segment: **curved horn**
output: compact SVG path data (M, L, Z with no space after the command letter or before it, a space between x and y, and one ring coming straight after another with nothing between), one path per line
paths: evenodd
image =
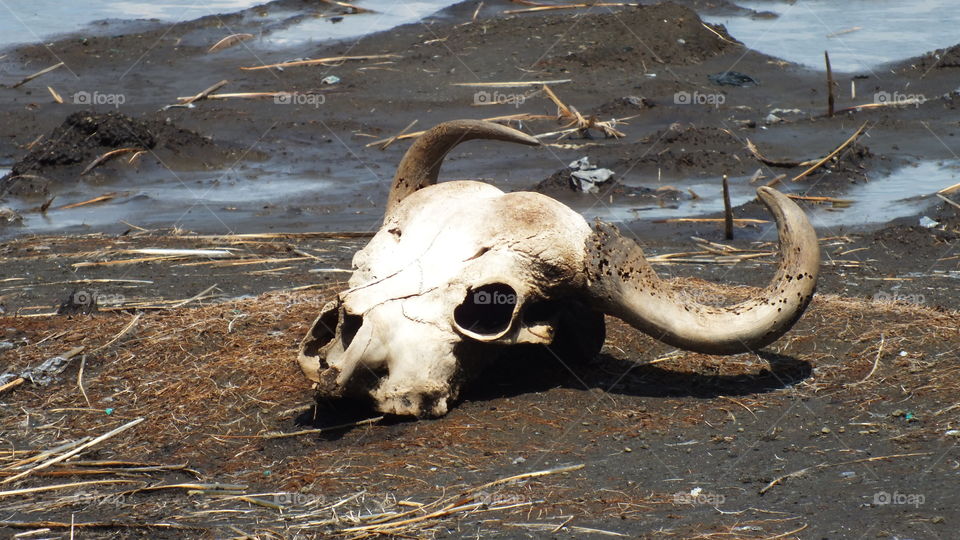
M789 198L773 189L762 187L758 189L758 197L775 217L778 227L780 259L779 268L771 284L757 296L734 306L718 307L692 302L668 284L660 280L644 257L641 248L634 242L622 236L614 226L598 222L595 231L587 241L587 272L590 293L600 304L601 309L659 340L679 348L710 354L734 354L758 349L776 340L790 329L807 307L815 291L820 255L816 233L801 209Z
M393 208L408 195L418 190L436 183L442 162L447 153L460 143L471 139L491 139L536 146L540 144L539 140L515 129L491 122L476 120L457 120L440 124L422 134L408 150L399 165L393 181L387 204L386 212L388 216Z

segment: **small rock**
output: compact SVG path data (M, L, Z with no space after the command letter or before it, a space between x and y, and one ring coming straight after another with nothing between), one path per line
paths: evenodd
M919 220L920 227L929 228L933 228L938 226L940 223L932 219L927 216L922 216Z
M0 207L0 224L12 224L21 223L23 218L20 214L13 210L7 207Z
M621 102L627 105L638 108L649 108L653 107L653 103L647 99L641 96L629 95L621 98Z
M831 433L831 429L827 427L823 427L821 430L821 433L826 434L827 434Z
M599 191L599 186L609 181L613 178L614 174L612 170L601 168L590 164L588 157L584 157L570 163L567 167L571 170L571 180L578 191L586 193L595 193Z
M520 464L525 462L526 460L523 456L515 458L512 462L514 464Z

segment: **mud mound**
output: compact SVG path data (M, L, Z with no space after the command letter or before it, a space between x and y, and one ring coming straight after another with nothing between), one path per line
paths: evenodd
M937 50L928 53L922 56L914 65L918 68L925 71L932 69L955 68L960 67L960 45L956 45L951 47Z
M188 152L197 155L214 146L209 140L193 132L181 129L162 121L147 119L137 119L118 112L106 113L95 113L91 111L81 111L72 114L40 142L24 157L15 163L10 174L0 179L0 194L8 193L23 196L46 194L50 183L75 180L86 167L104 153L121 148L129 148L177 154Z
M865 172L870 169L870 162L875 157L868 147L855 142L833 162L833 164L829 167L831 174L840 175L848 178L852 181L865 180Z
M714 176L722 174L737 175L750 174L756 170L757 164L746 149L742 141L726 130L720 128L674 125L664 130L661 130L643 139L640 144L627 151L627 156L619 160L615 165L649 173L655 173L659 170L661 174L673 176L688 175Z
M455 50L464 45L464 55L479 47L485 50L497 49L515 61L535 63L538 68L554 73L594 71L641 73L659 64L696 64L740 45L720 26L706 28L695 11L669 2L650 6L640 6L616 11L588 10L573 17L569 14L522 16L498 20L495 24L464 26L454 43L447 42ZM541 56L547 44L551 44L547 56Z
M723 26L714 27L714 32L708 29L696 13L688 8L671 3L649 6L639 6L619 12L583 18L579 23L568 42L567 52L545 59L544 64L575 68L591 68L634 69L657 64L696 64L719 54L732 47L737 47ZM722 36L729 41L724 41L717 34ZM611 34L619 39L610 39Z
M602 184L598 184L599 191L592 194L580 192L577 188L577 183L572 177L573 169L568 167L560 170L528 189L528 191L533 191L547 195L562 201L568 201L593 196L603 200L617 204L627 203L634 204L652 204L662 206L668 206L676 204L682 197L682 193L671 188L663 189L654 189L643 187L636 187L623 184L614 178Z
M75 164L95 158L98 151L105 149L134 146L149 150L156 146L156 138L146 123L119 113L98 114L87 112L79 112L71 115L29 154L13 166L14 174L26 174L32 172L41 172L50 167Z
M912 216L895 221L893 226L878 231L873 235L876 240L891 248L886 250L892 258L898 259L915 257L919 246L925 244L931 244L935 246L954 245L960 240L960 210L947 203L943 203L933 208L929 209L928 216L938 224L929 228L920 226L916 217Z

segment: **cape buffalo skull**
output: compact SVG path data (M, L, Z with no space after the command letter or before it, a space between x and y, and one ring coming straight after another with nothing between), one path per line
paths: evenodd
M472 181L436 182L443 157L461 141L482 138L538 146L538 140L513 129L489 122L461 120L440 124L418 138L400 162L390 193L383 225L365 248L355 254L349 288L324 307L301 345L299 363L305 375L316 384L319 396L369 395L382 413L440 417L457 395L466 365L489 357L506 344L544 344L590 356L597 353L604 342L604 314L611 315L668 344L688 350L712 354L731 354L759 349L781 337L797 321L813 296L819 264L819 250L815 233L799 206L771 188L759 188L758 197L776 217L780 247L779 270L769 286L754 298L727 308L698 304L656 276L638 245L609 224L598 222L592 228L578 213L552 198L533 192L505 193L489 184Z

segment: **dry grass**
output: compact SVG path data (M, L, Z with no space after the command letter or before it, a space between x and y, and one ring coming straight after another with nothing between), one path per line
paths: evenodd
M298 341L332 290L265 294L253 299L143 313L132 326L133 315L124 312L42 318L0 318L0 326L17 328L29 344L4 352L5 370L14 373L80 346L85 348L55 383L47 387L26 383L0 394L0 427L5 435L0 455L0 482L70 448L44 453L68 442L94 438L140 417L146 420L70 458L0 488L29 490L3 497L2 503L24 518L22 528L64 527L73 512L82 526L124 536L132 528L150 525L156 534L180 535L195 528L218 531L217 536L252 534L284 536L321 531L359 538L380 534L421 536L457 519L484 519L495 511L501 528L542 534L565 524L557 515L636 516L671 501L668 494L651 493L585 498L571 495L570 473L500 486L496 501L465 478L466 473L486 472L488 478L510 476L501 470L505 454L525 451L509 427L517 424L554 429L576 421L583 414L564 403L543 403L532 410L499 399L497 412L453 413L443 420L417 423L396 436L393 424L357 427L332 439L316 435L270 440L268 434L301 429L293 421L311 401L311 393L294 362ZM796 329L772 348L777 354L794 356L812 364L817 374L799 384L800 392L831 397L857 412L898 387L907 388L931 407L924 429L931 434L960 426L960 408L951 408L960 367L955 363L960 315L907 304L883 304L821 294ZM706 400L674 399L670 416L613 408L595 411L603 419L630 420L629 429L664 428L734 415L744 418L783 399L781 392L721 396ZM681 352L656 361L656 367L679 377L721 375L735 380L762 377L767 365L751 354L722 358ZM667 348L613 320L607 345L613 360L645 364ZM725 290L699 281L684 280L682 284L719 297ZM730 532L688 531L679 533L730 538ZM804 524L784 519L780 532L798 529ZM573 463L577 455L562 449L557 458ZM751 291L740 287L727 296L735 300ZM627 430L614 421L608 431ZM603 534L573 529L572 534Z

